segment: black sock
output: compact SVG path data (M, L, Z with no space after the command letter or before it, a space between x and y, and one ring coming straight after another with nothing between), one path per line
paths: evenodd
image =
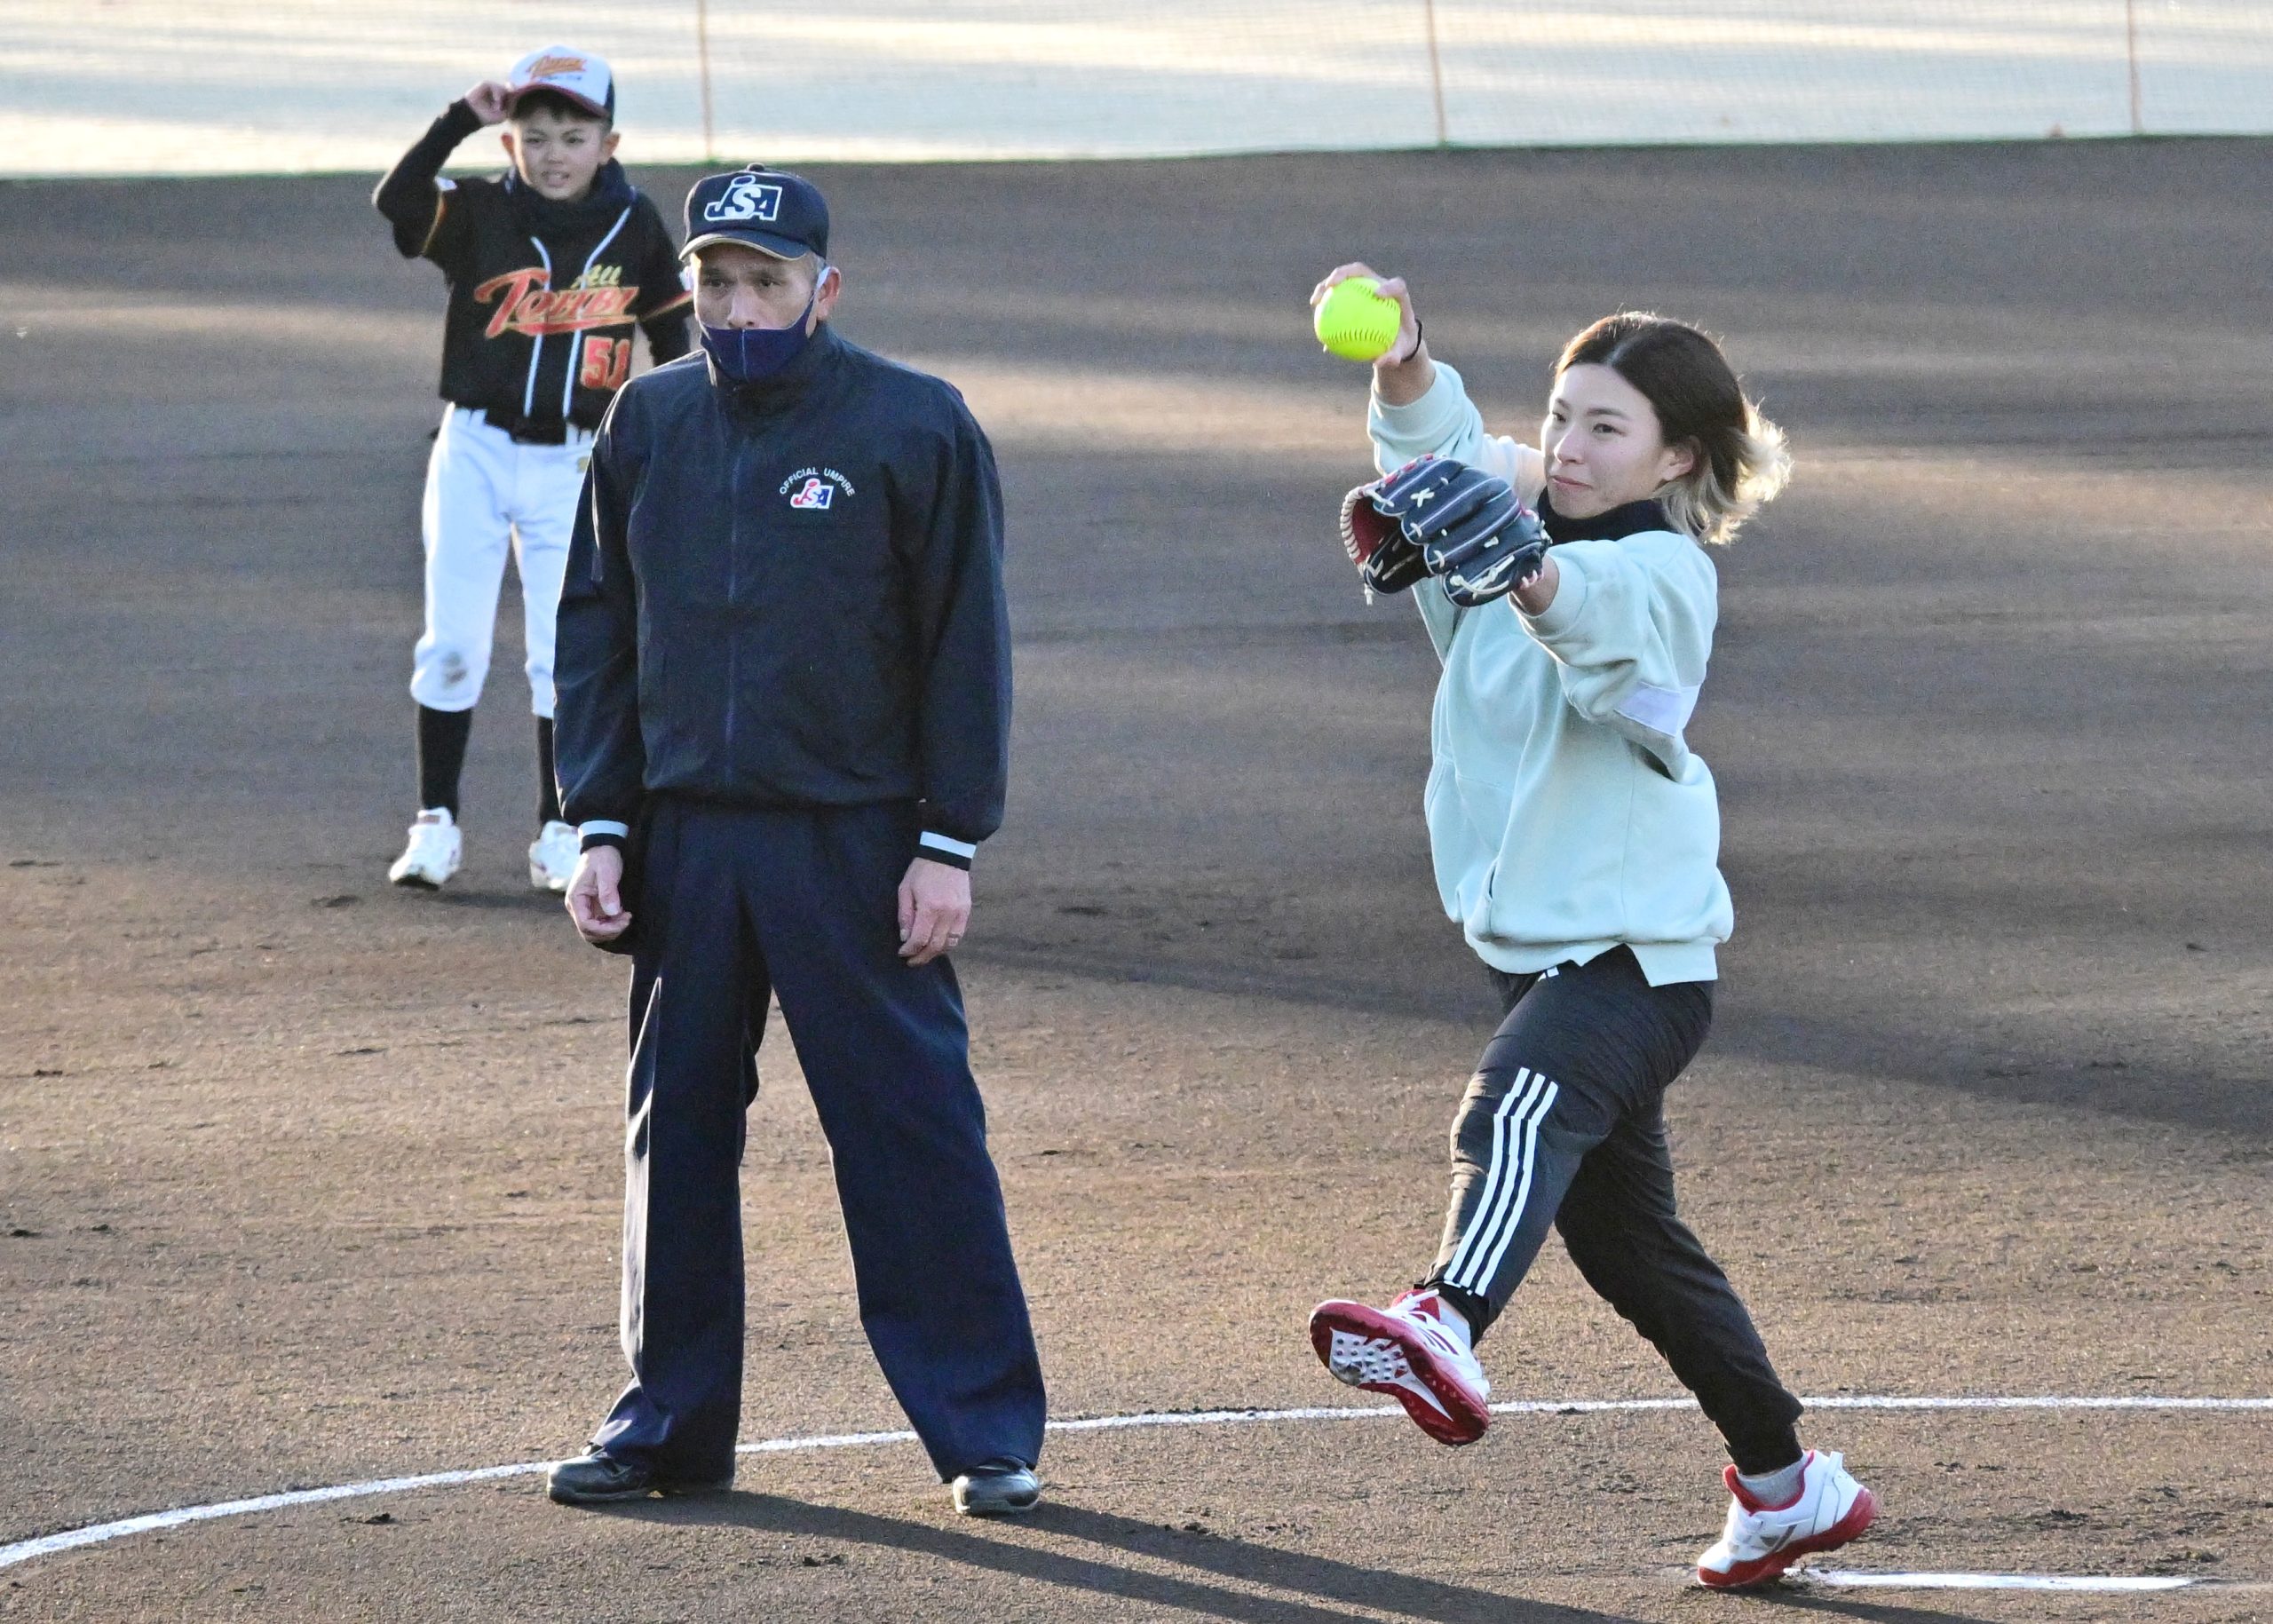
M1441 1284L1436 1287L1445 1301L1460 1312L1469 1327L1471 1343L1478 1340L1490 1327L1493 1318L1488 1300L1474 1293Z
M543 824L561 820L561 811L556 774L554 744L554 722L551 717L536 717L538 766L540 788L538 817L541 829Z
M448 811L454 822L458 820L461 780L472 717L472 710L440 711L421 705L417 707L416 752L421 809L441 808Z
M1487 1299L1459 1287L1450 1286L1440 1280L1431 1279L1419 1283L1414 1289L1434 1290L1445 1303L1459 1311L1469 1328L1471 1343L1478 1339L1489 1327L1493 1317Z

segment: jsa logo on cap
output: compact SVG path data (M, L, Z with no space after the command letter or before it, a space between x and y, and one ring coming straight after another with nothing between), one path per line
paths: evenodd
M782 202L782 186L746 175L734 178L725 194L704 208L704 219L715 223L753 220L769 224L776 221Z

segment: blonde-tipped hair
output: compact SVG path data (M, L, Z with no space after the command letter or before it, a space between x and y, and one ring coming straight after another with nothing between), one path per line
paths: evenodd
M1693 468L1655 493L1673 524L1704 545L1723 545L1788 483L1793 463L1783 432L1748 399L1717 343L1699 329L1649 313L1629 311L1605 317L1572 339L1556 363L1556 376L1580 363L1607 365L1651 401L1667 447L1686 446L1693 454Z
M1679 529L1707 545L1723 545L1733 541L1739 528L1786 487L1794 466L1784 432L1746 400L1744 425L1735 433L1737 477L1732 487L1723 481L1712 458L1699 455L1691 471L1669 483L1657 494L1669 518Z

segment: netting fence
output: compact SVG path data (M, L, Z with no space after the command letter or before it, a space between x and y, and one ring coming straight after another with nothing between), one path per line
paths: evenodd
M711 0L5 0L0 6L0 173L18 175L377 170L449 99L540 44L566 43L608 57L621 77L619 120L639 160L919 160L1129 156L1335 148L1740 141L1824 141L2273 132L2273 0L1158 0L1141 5L1057 0L839 0L798 6Z

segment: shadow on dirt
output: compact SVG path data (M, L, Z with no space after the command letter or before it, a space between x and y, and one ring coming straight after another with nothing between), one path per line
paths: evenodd
M1868 1624L1988 1624L1981 1614L1938 1610L1930 1611L1845 1597L1837 1597L1795 1588L1780 1588L1760 1592L1746 1599L1787 1608L1799 1612L1865 1621Z
M1351 1624L1362 1615L1341 1610L1355 1606L1453 1624L1609 1624L1626 1616L1563 1606L1358 1565L1226 1536L1155 1525L1072 1506L1049 1505L1014 1524L1018 1540L762 1494L737 1493L693 1500L653 1501L610 1509L606 1514L677 1525L727 1526L882 1548L1104 1596L1134 1600L1241 1624ZM1309 1600L1256 1595L1203 1580L1161 1574L1113 1557L1129 1557L1198 1570L1214 1578L1299 1593ZM1036 1535L1113 1554L1091 1556L1034 1548Z

